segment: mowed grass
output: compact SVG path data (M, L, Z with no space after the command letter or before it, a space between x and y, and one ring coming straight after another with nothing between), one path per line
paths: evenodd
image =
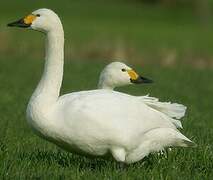
M162 100L183 103L188 107L187 114L183 121L183 133L197 143L198 147L194 149L174 148L166 156L162 155L152 154L138 163L131 165L124 170L119 169L115 162L98 159L90 159L66 152L58 148L54 145L36 136L27 124L25 116L25 110L29 99L41 75L44 61L40 60L32 59L23 56L18 58L4 58L0 63L0 92L1 96L0 117L0 179L104 179L210 179L213 175L213 150L212 146L213 138L213 113L212 109L213 105L212 98L213 85L211 81L213 74L212 70L195 70L183 67L175 68L164 68L152 66L139 67L135 66L137 71L153 79L155 83L151 85L145 85L131 86L118 89L135 95L143 95L148 93L152 96L158 97ZM99 73L105 64L97 61L93 61L87 62L79 60L74 62L66 61L64 79L62 91L64 93L74 91L96 88Z
M202 24L195 9L191 8L172 8L155 5L139 3L141 1L121 0L114 1L96 0L89 1L85 0L60 1L42 0L34 1L30 3L26 0L14 1L12 5L9 0L1 4L0 11L0 54L16 53L28 55L30 54L32 58L41 54L42 45L41 40L41 35L36 32L25 31L20 34L20 29L11 28L7 28L6 24L26 15L37 8L50 8L56 11L62 20L65 29L66 49L66 57L74 56L73 60L80 58L87 60L92 59L101 60L117 58L116 52L121 51L121 57L131 62L143 64L143 63L170 64L168 65L187 64L200 68L213 67L212 58L213 36L212 37L213 27L212 23L213 19L210 15L208 25Z
M192 9L171 9L164 7L150 6L130 1L105 1L98 0L88 1L84 0L62 1L39 0L32 2L25 0L11 2L7 1L1 3L0 12L0 111L0 179L126 179L211 179L213 175L213 149L212 145L213 139L213 109L212 58L213 37L212 32L213 27L211 23L207 27L200 23L196 14ZM113 53L109 51L109 46L113 51L120 42L124 52L127 52L127 60L138 72L154 80L155 84L124 87L117 90L136 95L149 94L162 100L183 103L188 107L186 116L183 120L183 133L199 145L196 149L173 148L166 156L159 156L155 153L150 155L140 162L130 165L126 170L120 170L115 162L98 159L89 159L66 152L38 137L34 134L26 122L25 113L27 103L40 78L43 68L43 38L40 33L16 29L10 29L6 27L7 23L17 19L40 7L53 8L61 17L65 28L66 56L64 80L62 90L62 94L70 92L96 88L99 74L101 70L113 57ZM161 67L159 61L175 56L175 61L170 68ZM192 69L193 65L199 69ZM212 17L208 20L212 22Z

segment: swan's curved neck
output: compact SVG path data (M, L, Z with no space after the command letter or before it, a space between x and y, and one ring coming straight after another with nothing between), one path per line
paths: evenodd
M111 86L107 84L102 81L99 81L98 86L99 89L103 89L114 90L115 87L113 86Z
M46 55L45 60L45 65L43 74L41 79L35 91L32 96L32 100L39 99L40 104L41 103L43 102L47 104L45 105L51 104L57 101L58 98L60 93L60 88L62 83L63 73L64 53L64 35L63 28L61 27L53 31L48 32L46 37L46 41L45 54Z

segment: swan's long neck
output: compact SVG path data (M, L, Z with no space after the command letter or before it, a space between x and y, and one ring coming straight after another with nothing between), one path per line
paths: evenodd
M35 91L32 96L31 101L35 100L39 100L39 103L43 103L43 105L48 105L53 103L56 102L59 96L61 84L62 84L63 73L64 53L64 34L62 26L56 29L56 30L48 32L46 38L45 65L43 74L41 79Z
M114 90L114 86L111 86L107 84L102 81L99 81L98 85L98 89L103 89Z

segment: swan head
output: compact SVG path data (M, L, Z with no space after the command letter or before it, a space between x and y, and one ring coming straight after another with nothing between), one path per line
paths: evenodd
M113 89L116 87L118 87L133 84L150 83L154 82L153 81L149 79L139 75L130 67L123 63L119 62L112 62L104 68L100 75L98 87L102 89Z
M42 8L35 11L34 11L28 15L18 20L8 24L9 27L18 27L31 29L43 32L45 33L50 32L50 31L59 29L59 30L63 29L62 26L60 19L57 14L53 11L49 9Z

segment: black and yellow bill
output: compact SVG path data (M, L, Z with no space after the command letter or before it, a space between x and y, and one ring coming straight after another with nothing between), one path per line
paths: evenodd
M9 27L19 27L26 28L30 27L32 23L37 17L36 15L31 14L27 16L18 20L18 21L13 22L8 24Z
M130 81L133 83L137 84L146 83L153 83L153 81L149 79L139 75L133 70L129 70L127 71L130 77Z

